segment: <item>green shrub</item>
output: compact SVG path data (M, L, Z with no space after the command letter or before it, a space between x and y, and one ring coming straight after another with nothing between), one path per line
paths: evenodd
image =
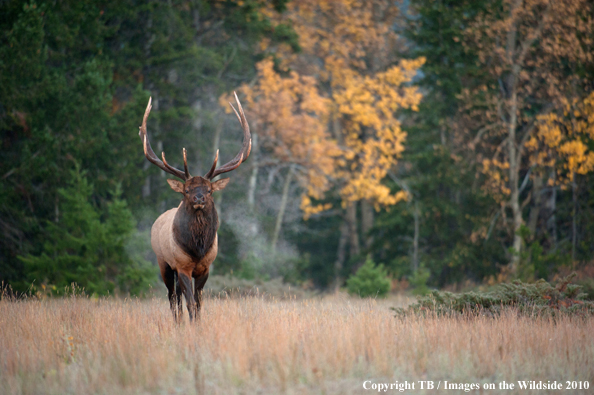
M427 295L419 298L417 302L405 309L401 308L393 308L399 317L414 314L433 313L439 315L480 314L483 315L497 315L507 308L514 308L521 314L532 316L548 315L553 316L559 313L566 313L578 315L589 315L594 313L594 302L585 301L586 294L581 292L582 286L569 283L575 276L575 272L554 286L543 280L531 284L517 280L510 284L499 284L492 292L470 292L458 294L434 291Z
M563 253L559 250L546 252L538 240L534 240L528 228L523 224L518 232L523 239L525 246L520 256L520 260L517 273L517 279L530 282L540 278L547 278L552 273L556 272L558 268L565 266L571 265L572 260L570 254Z
M362 297L385 297L389 292L391 284L386 271L382 264L376 266L369 256L364 265L359 268L358 271L347 280L347 289L350 294Z
M427 287L427 282L430 276L430 271L424 267L420 267L413 275L409 277L409 282L413 288L412 293L416 295L423 295L428 294L430 290L428 286Z
M585 300L594 301L594 278L585 278L583 279L576 282L576 283L582 287L582 292L587 295L584 298Z

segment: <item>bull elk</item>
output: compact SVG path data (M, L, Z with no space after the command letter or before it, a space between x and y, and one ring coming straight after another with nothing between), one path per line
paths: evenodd
M248 123L239 100L235 94L238 110L230 103L243 129L243 144L235 158L217 169L217 164L219 152L216 153L213 164L205 176L191 176L188 169L186 152L183 148L184 172L168 164L162 152L162 161L155 155L148 138L146 124L151 108L150 98L140 128L139 135L143 143L145 156L152 163L167 173L179 178L184 182L172 179L166 180L173 190L182 194L183 198L178 207L170 209L158 217L151 229L151 245L156 255L162 278L167 288L171 309L176 320L181 310L181 293L185 296L187 308L191 321L200 310L202 290L208 278L210 266L216 257L218 249L218 238L217 233L219 222L212 195L214 192L223 190L229 182L229 177L212 182L216 176L237 169L248 157L251 150L251 137ZM192 291L192 277L195 285Z

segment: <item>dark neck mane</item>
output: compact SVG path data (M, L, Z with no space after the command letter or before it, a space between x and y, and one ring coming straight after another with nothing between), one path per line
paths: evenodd
M215 239L218 228L218 216L215 208L213 202L207 202L207 205L201 210L195 210L183 201L179 207L174 219L173 226L173 232L175 240L180 247L197 262L200 261L211 248Z

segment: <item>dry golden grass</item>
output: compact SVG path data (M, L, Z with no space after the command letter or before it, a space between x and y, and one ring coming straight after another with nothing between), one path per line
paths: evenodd
M174 325L167 302L161 299L135 300L73 298L0 302L0 394L150 394L315 393L337 394L366 393L361 386L364 380L389 381L443 380L480 383L522 380L588 380L594 387L594 319L582 320L563 318L557 320L519 318L511 313L494 319L409 318L405 320L395 319L388 307L406 302L402 300L373 301L334 296L320 299L278 301L252 297L236 299L207 298L199 324ZM576 394L590 391L560 391ZM548 391L521 391L542 394ZM450 390L451 395L465 392ZM501 393L496 390L478 393Z

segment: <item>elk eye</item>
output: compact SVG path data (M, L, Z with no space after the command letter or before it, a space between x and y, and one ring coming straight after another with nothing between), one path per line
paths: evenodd
M189 191L190 190L186 189L185 193L189 193Z

